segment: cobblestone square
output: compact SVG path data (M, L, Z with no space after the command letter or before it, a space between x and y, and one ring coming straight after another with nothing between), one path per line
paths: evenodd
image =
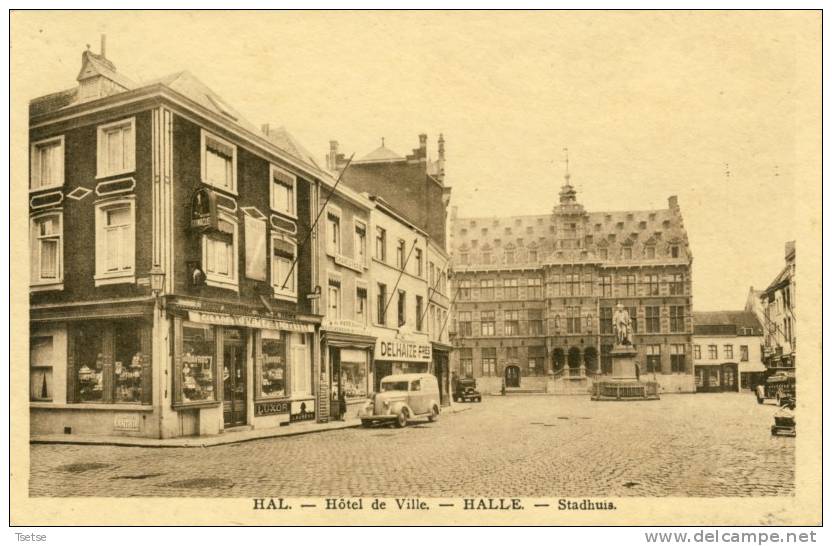
M750 393L726 394L667 395L657 402L592 402L584 396L527 396L489 397L459 413L443 415L437 423L413 422L406 428L357 428L204 448L146 448L68 445L31 445L30 494L34 496L199 496L203 497L392 496L448 497L719 496L781 496L794 494L794 439L770 436L774 405L758 405Z

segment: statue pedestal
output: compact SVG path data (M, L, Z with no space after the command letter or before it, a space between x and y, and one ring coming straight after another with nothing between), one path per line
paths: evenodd
M612 376L595 382L592 388L592 400L600 401L607 400L632 401L637 400L659 400L657 382L645 382L638 380L636 372L636 358L637 352L632 345L617 345L611 350L612 366Z
M612 364L612 379L622 381L637 381L636 367L636 363L635 359L637 352L633 346L629 345L616 345L611 352Z

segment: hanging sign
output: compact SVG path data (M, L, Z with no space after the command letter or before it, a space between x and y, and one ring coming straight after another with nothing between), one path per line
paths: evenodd
M192 196L191 201L191 216L190 225L192 229L206 230L213 229L217 229L218 225L216 198L214 192L207 188L202 187L197 189Z

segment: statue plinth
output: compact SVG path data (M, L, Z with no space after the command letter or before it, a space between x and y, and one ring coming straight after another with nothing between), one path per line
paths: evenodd
M611 352L612 364L612 379L619 381L636 381L638 377L636 373L636 362L635 358L638 353L632 345L624 345L616 344Z
M658 384L654 382L645 382L640 380L636 372L636 358L637 352L634 346L630 344L617 343L611 352L612 366L612 377L594 382L592 390L592 399L597 401L606 400L659 400Z

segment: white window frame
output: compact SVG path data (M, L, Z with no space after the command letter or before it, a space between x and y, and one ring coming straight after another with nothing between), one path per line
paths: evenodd
M339 274L330 272L327 276L327 296L326 309L327 317L331 319L338 320L343 318L344 311L343 306L343 278ZM337 316L330 316L331 303L330 298L332 289L337 289ZM337 287L331 286L330 281L335 281L339 284Z
M276 284L274 277L277 271L277 262L274 256L274 241L277 239L290 244L294 250L294 260L298 260L298 249L297 244L292 236L284 232L277 230L272 230L268 240L270 241L269 248L271 282L274 298L296 302L297 298L298 274L297 266L295 267L292 276L292 282L284 288L282 286L284 279L282 278L278 279Z
M325 212L326 216L326 220L325 224L326 230L326 253L332 256L339 256L343 255L343 245L342 210L338 207L334 205L328 205ZM332 236L329 215L336 217L338 221L338 226L337 241L333 247Z
M269 197L271 210L279 214L295 219L297 219L297 177L290 172L275 165L271 165L269 173ZM274 187L275 182L274 177L274 172L278 172L290 178L292 182L292 202L290 203L291 211L282 210L276 208ZM235 183L235 190L236 188L236 181Z
M32 291L55 290L63 290L63 211L59 210L57 211L50 211L37 214L30 217L30 249L32 260L30 267L34 266L30 274L30 287ZM55 278L43 278L40 273L41 271L39 242L40 238L38 227L39 221L49 217L57 217L59 224L57 237L58 241L56 264L57 273Z
M237 146L226 140L214 134L202 129L200 137L201 176L201 180L205 184L234 195L237 195ZM232 173L231 188L224 187L208 179L207 172L207 144L210 139L224 146L228 146L232 151Z
M367 263L368 254L367 241L369 229L368 223L355 217L353 220L353 231L354 247L353 249L354 259L362 265L366 267ZM364 240L362 245L360 243L357 231L359 226L364 227ZM363 248L363 255L359 255L358 249Z
M233 226L232 241L232 259L230 264L230 275L226 276L208 271L207 262L208 244L209 234L203 234L201 242L202 258L202 268L206 277L205 283L209 286L228 289L238 291L239 287L239 223L236 215L223 211L218 211L218 219L229 223Z
M59 188L63 186L65 181L65 137L61 134L60 136L52 137L35 142L31 144L30 159L30 178L29 189L30 193L53 188ZM40 164L39 149L53 144L59 142L60 153L60 165L59 174L56 181L45 186L40 179ZM35 182L37 182L37 186L35 188Z
M355 279L354 304L354 312L353 314L357 322L358 322L364 326L368 326L370 321L369 317L370 313L370 307L371 295L366 281ZM366 295L362 320L358 320L360 316L358 312L360 299L358 296L358 289L363 289Z
M136 139L135 118L129 118L97 126L97 168L96 179L131 173L135 172L136 144ZM107 154L105 133L114 128L121 127L130 127L131 141L126 147L127 157L126 163L122 169L111 171L107 170L106 160Z
M136 206L135 197L131 196L101 200L95 204L95 273L94 278L95 286L126 283L135 283L136 259L136 246L135 242L136 236ZM127 251L127 255L133 259L129 268L124 268L118 271L106 271L106 251L104 233L106 226L106 215L109 210L116 208L128 207L132 231L131 246Z

